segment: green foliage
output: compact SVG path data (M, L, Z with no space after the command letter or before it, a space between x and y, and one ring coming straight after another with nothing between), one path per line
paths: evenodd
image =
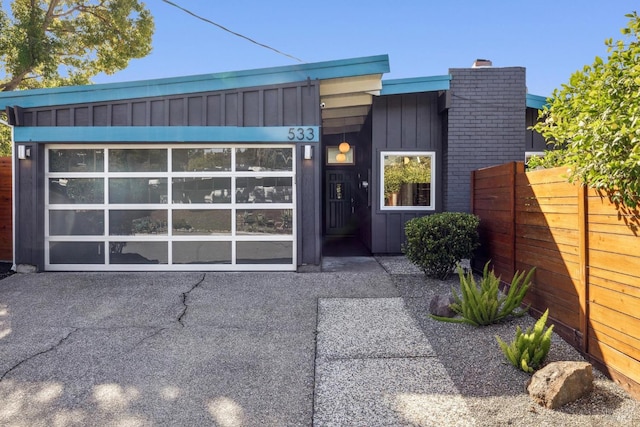
M3 8L0 17L0 53L5 73L0 81L0 88L5 91L21 88L53 87L67 85L88 83L91 77L101 72L111 74L126 67L131 59L145 57L151 50L151 39L154 28L153 19L143 3L137 0L13 0L11 4L11 16Z
M0 2L0 90L4 91L86 84L90 83L90 78L102 72L110 74L125 68L131 59L145 57L151 50L151 42L154 26L151 14L140 0L12 0L10 14ZM0 154L10 154L10 139L3 134L0 138Z
M560 149L550 151L546 151L544 156L537 156L535 155L530 157L527 163L527 169L532 170L541 168L543 169L548 168L552 168L564 165L565 160L564 159L566 154L564 150Z
M471 258L475 249L479 246L479 237L478 232L479 218L473 214L446 212L412 219L406 223L405 230L407 241L403 246L403 250L408 260L420 268L427 276L442 279L446 279L458 262L464 258Z
M392 163L384 166L384 193L387 198L389 194L399 192L402 184L406 183L410 184L417 183L431 183L431 162L423 160L419 161L420 156L394 156L396 160Z
M517 326L515 339L508 345L497 335L496 338L502 351L505 355L511 364L525 372L532 373L542 365L549 351L551 343L551 337L554 325L552 325L545 330L549 310L547 309L536 323L533 328L529 328L523 333L521 327Z
M640 116L640 38L640 17L634 12L627 15L629 23L622 31L624 39L615 41L611 38L605 41L608 51L607 60L596 57L593 63L574 73L567 84L556 90L548 101L550 105L541 112L540 121L533 128L554 144L560 150L552 157L542 161L542 166L569 166L569 180L580 180L588 185L611 194L614 201L623 203L629 207L636 207L640 201Z
M483 276L478 286L471 271L465 274L459 265L458 272L460 279L460 294L453 290L454 303L450 306L452 310L461 316L460 318L451 318L431 316L437 320L459 323L466 323L475 326L483 326L496 323L511 315L518 316L524 315L528 309L519 309L529 288L535 268L531 269L525 278L524 272L515 274L512 282L506 295L499 291L500 279L495 276L493 270L489 271L489 261L483 268Z

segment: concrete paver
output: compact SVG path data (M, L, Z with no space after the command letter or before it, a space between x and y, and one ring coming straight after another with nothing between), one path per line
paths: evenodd
M314 425L331 426L357 425L378 426L405 425L451 425L452 418L463 425L473 426L474 422L456 388L419 326L405 307L402 298L334 299L320 299L319 311L315 382L316 386Z

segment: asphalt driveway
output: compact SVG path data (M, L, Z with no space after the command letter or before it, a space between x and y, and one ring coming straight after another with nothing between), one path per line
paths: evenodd
M313 414L315 339L319 298L394 297L398 293L387 274L366 273L42 273L13 275L0 282L0 424L37 426L70 425L311 425Z

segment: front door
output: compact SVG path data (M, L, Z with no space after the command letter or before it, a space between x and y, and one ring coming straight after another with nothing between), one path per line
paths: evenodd
M325 235L355 235L357 224L354 217L354 196L352 186L354 176L352 171L336 169L326 170L325 179Z

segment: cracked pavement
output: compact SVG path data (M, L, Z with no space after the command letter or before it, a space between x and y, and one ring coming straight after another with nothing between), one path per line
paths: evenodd
M138 426L179 425L311 425L313 417L314 377L318 300L322 298L351 298L396 297L397 293L389 275L376 273L173 273L56 273L18 274L0 281L0 425L59 426L94 425L134 425Z

